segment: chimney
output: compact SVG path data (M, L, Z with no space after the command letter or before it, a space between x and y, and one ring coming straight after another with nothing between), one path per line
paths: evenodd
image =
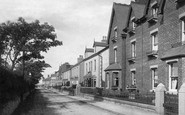
M103 40L102 38L101 42L107 43L107 39L106 36L103 36Z
M78 55L80 56L77 58L77 63L82 61L83 60L83 56L82 55Z

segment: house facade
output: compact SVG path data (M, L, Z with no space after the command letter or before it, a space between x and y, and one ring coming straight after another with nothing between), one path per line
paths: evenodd
M93 48L94 54L91 55L87 57L83 60L84 68L84 78L83 76L84 82L84 86L91 87L104 87L105 83L105 72L103 71L108 65L108 55L109 55L107 43L106 43L107 41L104 37L103 40L100 42L98 42L94 41ZM86 54L87 53L88 53L86 49L85 56Z
M122 30L126 27L129 9L130 9L129 5L114 3L113 4L113 5L111 17L109 27L108 36L109 54L109 66L105 69L106 75L106 86L109 90L110 89L113 87L114 87L119 90L125 89L125 84L126 86L125 80L126 82L125 73L126 75L125 56L126 52L125 51L126 46L125 45L125 34Z
M71 85L78 85L80 82L80 77L84 75L83 72L84 67L83 67L81 63L82 63L83 59L83 57L84 56L80 55L77 60L77 63L73 66L71 68L71 74L70 79Z
M181 85L183 81L184 77L184 51L185 53L184 46L184 24L185 10L184 1L180 0L149 0L145 3L131 2L127 28L122 29L125 32L127 32L126 45L126 80L127 88L135 88L142 92L150 91L154 91L159 83L163 83L166 87L169 92L176 93Z

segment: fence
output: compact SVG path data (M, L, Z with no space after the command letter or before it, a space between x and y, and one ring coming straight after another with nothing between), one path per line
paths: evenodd
M135 102L146 104L155 105L155 93L150 92L146 93L131 92L125 91L116 91L110 90L99 88L92 88L88 87L84 87L80 89L80 92L83 93L91 94L96 96L103 97L115 98L116 99L125 100Z
M164 98L164 104L163 104L165 112L165 115L178 115L178 95L174 94L170 94L166 92L165 91Z

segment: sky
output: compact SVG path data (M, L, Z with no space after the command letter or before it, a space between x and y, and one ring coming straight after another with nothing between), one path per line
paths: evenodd
M131 0L0 0L0 13L1 17L0 19L0 23L5 22L9 20L14 21L18 19L18 17L23 17L27 21L33 21L37 19L42 23L47 22L54 27L57 35L57 39L63 42L62 46L51 48L48 52L43 54L45 57L45 61L53 67L47 69L43 72L44 77L57 71L58 71L59 67L62 63L68 62L72 65L77 63L77 59L80 55L84 55L85 47L92 48L94 40L100 42L103 36L107 36L110 20L113 2L125 4L129 4Z

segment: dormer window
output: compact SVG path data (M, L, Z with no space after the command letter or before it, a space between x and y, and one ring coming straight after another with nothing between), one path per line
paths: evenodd
M157 15L158 10L157 3L155 5L151 7L151 15L153 16Z
M118 36L117 27L115 27L114 30L114 37L117 38Z
M135 17L132 17L131 20L131 24L130 22L131 25L128 31L129 34L131 35L135 34L136 23L135 22Z
M117 41L118 33L117 25L114 29L114 35L112 39L113 42L116 42Z
M151 13L150 16L148 20L149 23L156 23L157 21L157 16L158 8L158 4L155 0L152 4L151 2L151 11L150 9Z
M132 17L131 20L132 24L132 28L134 31L136 27L135 18L136 17Z

